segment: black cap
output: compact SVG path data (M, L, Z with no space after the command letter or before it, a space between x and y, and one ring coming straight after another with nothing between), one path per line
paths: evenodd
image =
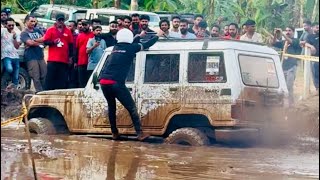
M61 19L65 20L65 15L60 13L61 14L57 14L56 16L56 20L60 20Z
M253 20L250 20L250 19L246 21L245 25L248 26L255 26L256 24L257 23Z
M7 9L3 9L2 8L1 13L6 13L8 16L9 13L5 10Z

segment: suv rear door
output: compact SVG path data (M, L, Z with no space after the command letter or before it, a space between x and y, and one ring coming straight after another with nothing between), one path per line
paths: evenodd
M279 120L282 108L280 108L284 106L284 101L286 89L286 84L285 84L279 57L265 54L260 54L244 52L237 52L237 54L240 70L242 81L242 90L241 94L242 104L242 108L241 123L251 126L256 127L262 127L259 125L275 120Z

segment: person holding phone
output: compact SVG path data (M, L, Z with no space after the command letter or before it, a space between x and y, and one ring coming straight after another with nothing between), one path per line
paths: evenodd
M87 44L87 52L89 55L88 65L87 67L88 75L90 76L101 58L102 55L105 49L107 48L105 40L101 38L101 34L102 28L101 26L94 26L93 29L94 37L90 39L89 40Z

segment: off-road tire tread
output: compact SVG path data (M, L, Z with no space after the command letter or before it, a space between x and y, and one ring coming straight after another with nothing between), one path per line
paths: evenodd
M194 146L207 146L209 143L209 138L202 132L198 129L192 128L180 128L182 129L178 129L173 132L165 139L165 143L168 144L175 144L175 141L178 139L187 139L189 143L191 140L191 145Z
M38 134L50 135L57 134L56 130L53 123L49 120L45 118L33 118L29 120L29 128L30 132L34 131Z

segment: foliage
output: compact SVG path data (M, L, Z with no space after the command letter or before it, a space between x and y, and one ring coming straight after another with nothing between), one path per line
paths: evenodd
M315 5L315 0L138 0L139 4L139 10L150 11L152 12L157 11L166 11L180 13L190 13L203 14L211 25L217 22L217 18L224 17L225 22L236 22L241 24L248 19L254 19L257 23L258 29L265 28L270 31L275 27L280 25L282 27L292 24L299 24L300 19L296 19L296 13L302 12L303 16L310 19ZM20 7L18 1L25 9L30 10L36 6L49 3L49 0L33 0L29 1L15 0L4 0L0 2L2 7L6 6L12 7L14 13L22 12ZM55 3L60 4L70 4L92 8L92 0L55 0ZM114 3L114 0L98 0L98 8L112 7ZM129 9L130 7L131 0L121 0L121 9ZM297 7L301 2L303 9L301 7ZM319 12L316 19L319 20ZM295 12L296 8L299 12Z

